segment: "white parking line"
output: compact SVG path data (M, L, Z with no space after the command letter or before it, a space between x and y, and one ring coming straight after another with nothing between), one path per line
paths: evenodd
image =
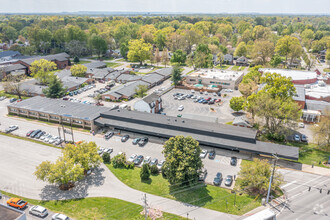
M293 181L289 183L288 183L281 187L282 188L284 188L293 184L297 182L298 181Z

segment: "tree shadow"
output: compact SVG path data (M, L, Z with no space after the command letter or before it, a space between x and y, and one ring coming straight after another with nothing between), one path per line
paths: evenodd
M75 187L72 188L66 191L60 190L58 185L57 184L51 185L46 185L42 190L40 194L39 194L42 200L62 200L75 199L84 198L88 196L88 189L90 186L94 186L98 187L104 184L105 176L102 174L104 170L104 168L97 168L93 170L92 174L87 176L83 179L75 183Z
M150 178L147 180L141 180L142 183L149 184L149 186L152 182L152 179Z

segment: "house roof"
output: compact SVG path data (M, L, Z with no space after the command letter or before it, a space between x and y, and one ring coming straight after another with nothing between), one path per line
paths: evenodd
M138 75L124 74L122 74L118 76L116 80L119 81L124 81L129 82L138 80L142 79L142 77Z
M163 76L160 75L155 73L150 73L152 74L148 74L142 77L142 81L148 82L148 83L152 84L157 83L163 80Z
M90 69L88 73L89 73L93 74L93 78L104 78L114 69L110 68L109 69L107 68L103 68L101 69L95 68L91 69Z
M294 100L297 101L301 101L305 102L306 98L305 100L305 88L302 86L295 86L296 90L296 93L293 97Z
M242 56L240 57L235 61L240 62L248 62L248 59L246 57Z
M94 62L82 64L85 66L90 69L95 68L106 68L106 66L107 66L105 62L100 61L96 61Z
M59 61L64 61L68 60L70 56L66 53L61 53L57 54L44 56L40 56L24 59L19 59L23 62L29 65L31 65L34 61L44 59L50 61L58 60Z
M107 78L105 79L115 80L123 73L120 71L116 70L112 72L104 78Z
M48 86L36 84L39 82L37 80L33 79L31 80L29 80L22 83L21 84L20 88L28 93L32 94L36 94L41 95L43 94L43 89L48 88Z
M61 79L65 77L71 76L71 71L66 69L63 70L59 71L57 71L53 74L57 76Z
M87 120L92 120L98 116L102 112L108 111L110 108L79 103L76 103L59 99L52 99L39 96L34 97L30 98L17 103L10 104L9 106L11 106L28 110L31 110L46 113L63 116L82 119Z
M79 86L89 80L89 78L82 77L66 76L62 78L61 77L62 84L63 82L63 87L68 89Z
M275 73L279 74L288 78L291 77L293 81L294 80L299 80L316 79L317 77L317 73L312 71L293 70L284 69L266 68L260 68L258 71L265 73Z
M0 52L0 58L7 57L13 57L19 55L21 55L21 53L17 51L7 50L9 51L6 51Z
M162 75L162 76L167 77L171 75L172 73L173 67L168 67L170 68L163 68L155 70L154 73L156 73Z
M158 100L162 100L161 99L159 95L155 93L151 93L151 94L143 98L142 100L149 104L150 107L154 107L154 104L152 104Z
M231 124L235 125L238 125L251 126L250 124L245 117L241 116L237 117L235 117L233 123Z
M9 73L13 71L21 70L25 70L26 68L24 65L20 64L11 64L13 65L9 65L2 67L4 72ZM0 69L1 71L1 66Z
M326 109L328 111L330 111L330 107L329 103L325 101L313 100L306 99L306 104L305 108L308 110L311 110L320 111L324 113L325 113Z

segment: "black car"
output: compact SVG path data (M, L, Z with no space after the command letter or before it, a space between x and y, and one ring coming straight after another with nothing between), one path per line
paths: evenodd
M35 137L37 139L38 139L47 132L42 131L38 133Z
M33 130L29 130L31 131L27 132L26 136L28 137L35 131Z
M208 158L211 159L215 159L215 154L216 156L215 151L211 151L210 153L209 151L209 155Z
M10 103L12 103L18 100L15 98L11 98L10 101Z
M148 139L149 138L145 137L141 139L138 143L139 146L143 146L147 144L148 140Z
M229 175L228 174L225 180L225 183L223 183L227 186L231 186L233 181L233 176Z
M216 176L213 181L213 184L218 186L218 184L219 186L222 180L222 175L219 171L216 175Z
M39 129L37 130L36 130L33 132L32 132L30 136L31 138L35 138L36 135L42 131Z
M158 160L159 159L155 158L151 160L150 165L150 166L157 165L158 164Z
M125 142L129 139L129 135L125 135L121 138L121 142Z
M142 138L136 138L132 141L133 145L134 145L138 144L141 139Z
M137 156L135 160L133 161L135 165L140 165L142 162L144 158L142 155L138 155L140 156Z
M231 159L230 163L232 166L236 166L237 164L237 157L231 157Z
M104 139L110 139L114 134L114 132L107 132L104 137L106 138Z
M205 168L203 171L202 169L199 173L199 176L198 180L201 181L205 181L207 175L207 171Z

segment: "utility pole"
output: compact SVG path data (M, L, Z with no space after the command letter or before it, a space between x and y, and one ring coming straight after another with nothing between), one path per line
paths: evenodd
M145 214L145 220L147 220L148 216L147 207L147 203L146 194L144 194L144 199L143 197L144 202Z
M188 218L189 214L187 211L187 213L187 220L190 218Z
M273 167L272 174L270 178L270 180L267 194L266 203L270 202L269 201L269 199L271 188L272 183L275 171L276 165L278 158L275 153L274 155L273 153L273 157L275 158Z

